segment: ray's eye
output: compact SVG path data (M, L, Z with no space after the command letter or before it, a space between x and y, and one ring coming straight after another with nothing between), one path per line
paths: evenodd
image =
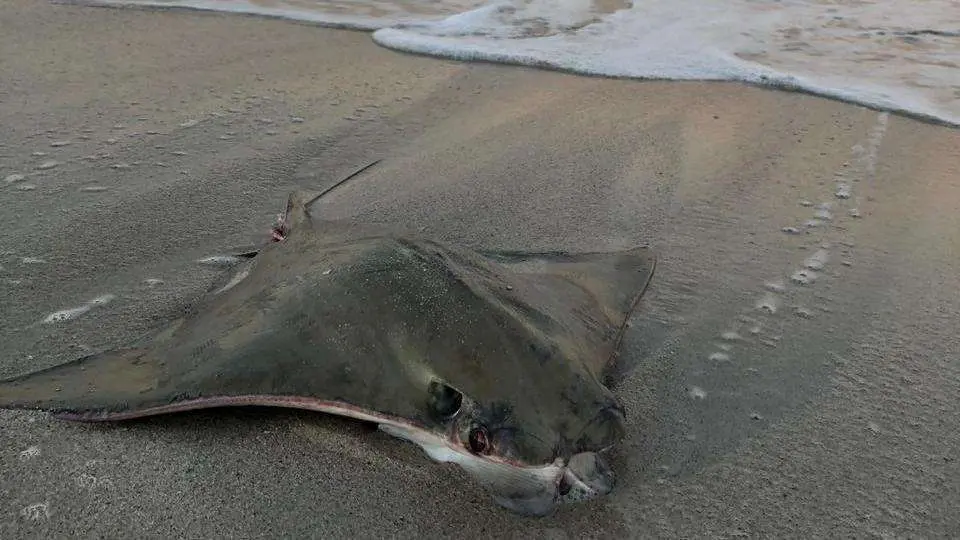
M489 447L489 436L487 430L481 426L472 427L468 437L468 443L471 451L476 454L481 454L486 452Z
M430 411L438 418L442 420L448 420L454 417L459 413L462 406L463 398L462 393L451 387L438 381L431 381L428 390L429 395L428 404Z

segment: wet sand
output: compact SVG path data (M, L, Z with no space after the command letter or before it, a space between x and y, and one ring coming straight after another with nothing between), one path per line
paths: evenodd
M616 389L629 409L630 435L617 452L618 489L604 500L564 507L550 519L524 519L502 510L457 469L432 463L420 450L362 424L303 412L254 409L209 411L114 425L79 425L56 421L40 413L0 411L0 537L310 537L446 535L465 537L946 537L960 535L960 338L960 131L810 96L723 84L614 81L485 64L464 64L400 54L375 46L366 34L240 16L90 8L17 0L0 7L0 178L12 179L0 185L0 378L63 362L92 350L120 346L173 318L219 275L195 260L261 242L291 189L321 187L374 158L384 163L332 194L319 206L328 217L402 224L450 241L478 247L595 249L650 244L661 254L657 274L625 340L628 368ZM74 320L41 325L45 316L112 294Z

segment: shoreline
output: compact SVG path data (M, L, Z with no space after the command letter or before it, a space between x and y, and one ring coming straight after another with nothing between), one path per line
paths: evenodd
M382 44L371 35L381 28L361 23L313 21L290 15L218 10L217 9L185 6L156 6L133 4L116 4L100 2L96 0L49 0L54 4L111 9L128 9L150 11L165 11L252 17L280 21L314 27L370 33L372 42L379 46L397 53L457 62L510 66L555 72L584 77L615 80L671 82L717 82L736 83L756 88L798 93L832 100L880 112L888 112L906 118L953 129L960 129L960 121L951 121L931 114L916 112L900 107L886 107L839 95L838 91L810 89L802 84L785 81L768 83L744 79L726 78L704 78L680 79L602 74L583 71L532 60L523 61L512 59L493 60L482 58L461 58L435 53L402 49Z

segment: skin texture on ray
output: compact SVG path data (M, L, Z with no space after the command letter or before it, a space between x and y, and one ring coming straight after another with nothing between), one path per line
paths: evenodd
M493 491L499 503L520 513L549 514L566 487L585 486L580 493L608 492L613 483L602 465L576 472L568 463L585 462L622 438L624 410L600 380L619 346L625 324L652 276L656 261L646 248L595 253L475 251L397 232L387 227L314 219L307 208L318 196L294 191L278 227L280 237L250 256L178 319L145 341L0 382L0 407L48 410L70 420L113 421L201 408L250 405L302 408L376 422L388 433L418 444L435 460L456 462Z

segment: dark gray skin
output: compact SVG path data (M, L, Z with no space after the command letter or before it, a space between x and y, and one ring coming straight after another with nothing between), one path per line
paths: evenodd
M315 198L298 191L290 196L286 213L272 243L249 256L232 278L216 285L189 312L143 344L88 356L59 366L0 382L0 407L48 410L68 420L111 421L207 407L256 404L306 408L364 419L429 436L449 447L443 449L478 466L467 467L475 476L500 475L496 482L486 482L502 505L525 514L549 514L566 489L579 480L601 494L612 488L612 477L597 455L623 437L623 409L600 379L617 351L626 321L652 277L655 260L645 248L606 253L561 253L477 252L395 232L389 228L311 218L306 205ZM510 486L513 476L485 472L487 462L523 471L560 464L538 487ZM574 472L573 461L591 464Z

